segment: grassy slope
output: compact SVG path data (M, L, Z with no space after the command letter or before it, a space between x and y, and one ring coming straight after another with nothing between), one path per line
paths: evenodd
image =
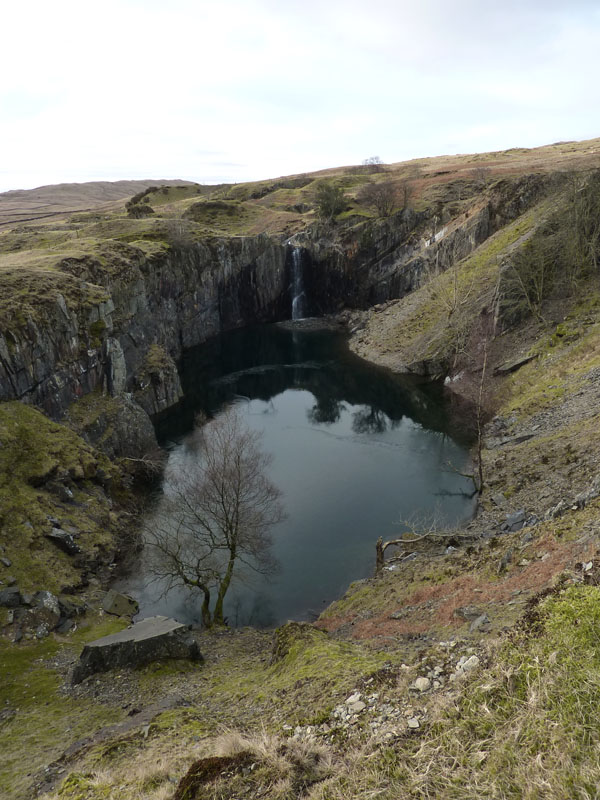
M305 749L303 764L324 746L329 766L307 792L307 797L591 797L598 778L599 725L591 710L599 704L595 640L598 589L576 585L547 602L535 624L506 640L501 631L523 613L522 599L549 585L561 571L578 580L577 562L595 558L599 510L597 501L533 529L534 539L521 549L521 532L469 552L418 560L372 584L358 584L325 614L320 624L339 638L304 629L291 631L287 655L270 665L270 637L262 633L203 634L201 645L208 661L200 668L177 663L124 674L115 687L114 676L101 676L86 690L63 699L59 688L82 640L107 632L90 628L77 640L32 643L0 652L8 709L20 708L16 715L0 721L0 745L6 754L4 784L17 797L27 797L30 778L81 735L124 718L124 706L145 706L176 690L191 705L162 712L147 727L116 733L67 762L53 798L109 798L165 800L194 758L220 752L222 725L247 731L263 783L246 780L237 788L251 796L296 797L299 789L284 779L288 768L260 745L261 729L274 737L277 752L290 734L283 725L318 724L330 718L330 710L386 663L408 662L411 670L381 689L391 704L416 703L408 685L425 663L443 660L436 640L457 638L459 649L475 645L491 665L462 683L418 699L428 721L415 731L396 725L385 747L364 721L336 735L315 731L320 744ZM529 441L484 453L493 484L483 496L483 517L491 523L502 516L491 501L492 491L503 491L511 508L531 505L541 486L585 488L598 466L596 413L577 414L577 396L589 389L586 377L597 366L600 323L592 290L585 306L573 302L566 336L551 326L529 326L507 337L496 362L531 348L539 357L503 382L501 413L510 419L515 435L557 407L573 405L575 416L557 420ZM313 215L288 208L313 201L319 178L345 180L352 194L366 176L335 169L291 189L268 181L248 187L217 187L209 197L184 196L189 190L169 190L152 204L166 216L175 216L194 204L211 198L242 206L233 223L227 210L216 208L214 219L193 223L195 232L249 233L260 227L288 233ZM93 251L107 235L126 241L162 235L160 219L127 220L116 211L102 219L65 221L63 228L51 226L0 235L0 269L27 274L34 264L52 275L56 261L46 260L49 245L62 255L88 241ZM499 175L584 165L594 142L524 151L426 160L388 168L396 176L414 175L417 202L425 204L446 193L445 185L469 176L480 160ZM495 236L466 261L458 279L487 292L494 281L497 257L536 226L538 209ZM407 300L388 313L390 336L382 345L395 357L404 334L417 357L427 353L433 339L416 340L433 326L405 323ZM478 605L492 620L488 643L454 612L464 605ZM427 304L438 318L449 294L442 275L439 286L428 287ZM57 433L49 431L24 465L35 472ZM511 545L519 552L504 574L498 575L499 557ZM3 441L16 442L10 409L5 408ZM70 440L52 457L71 465ZM20 742L28 742L28 768L19 764ZM390 613L408 607L407 616L391 621ZM453 333L438 327L435 343ZM546 459L547 468L535 476L533 467ZM21 482L7 496L25 491Z
M41 768L60 756L69 744L88 735L91 731L121 719L124 715L122 709L106 707L89 700L72 698L61 692L61 681L57 669L63 644L57 639L51 638L41 642L30 642L18 648L8 645L5 641L0 644L0 704L3 714L0 718L0 783L6 796L14 799L31 797L31 781ZM123 627L122 623L113 620L102 622L94 627L94 638L114 632ZM91 637L85 629L69 636L69 648L77 648Z
M112 182L101 181L44 186L29 190L16 190L0 193L0 225L8 225L31 219L97 207L102 208L123 200L149 187L164 184L170 182L157 180L125 180Z
M9 574L15 577L22 591L36 591L42 588L58 593L66 587L79 585L81 578L81 569L75 565L73 557L66 555L42 534L51 530L50 518L57 519L64 528L75 531L84 559L94 560L98 553L114 549L118 521L109 498L98 480L99 473L118 479L118 473L108 459L87 445L67 427L52 422L35 409L15 401L0 404L0 539L3 555L12 562L10 568L2 567L2 578ZM73 498L69 500L62 496L60 486L71 487ZM0 620L7 612L0 608Z
M129 242L168 241L173 235L173 222L184 217L184 229L191 238L212 235L252 235L262 232L288 236L304 228L315 220L315 199L319 183L329 180L344 188L348 199L347 217L372 218L374 211L356 202L357 191L365 182L391 180L400 183L408 179L412 187L411 204L418 208L428 208L440 203L453 215L470 208L482 186L474 171L483 165L489 170L484 179L487 184L501 177L517 176L534 172L588 168L599 163L598 140L529 150L517 150L471 156L447 156L389 165L380 173L371 173L363 167L350 167L248 184L158 188L143 199L155 212L154 216L138 219L129 219L121 203L90 213L68 214L44 221L0 229L0 279L9 286L26 282L26 276L47 281L68 281L60 267L62 259L96 255L110 264L111 241Z

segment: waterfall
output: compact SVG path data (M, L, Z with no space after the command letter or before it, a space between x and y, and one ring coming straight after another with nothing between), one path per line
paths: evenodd
M292 320L302 320L305 316L305 294L303 278L302 249L298 247L293 247L291 255L292 261L292 283L291 287L292 303Z

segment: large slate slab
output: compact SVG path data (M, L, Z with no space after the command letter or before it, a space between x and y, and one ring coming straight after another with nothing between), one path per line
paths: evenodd
M506 362L494 369L495 373L502 374L506 374L511 373L519 369L526 364L537 358L537 353L532 355L526 355L510 361Z
M106 636L85 645L74 671L72 679L73 684L79 683L91 674L117 668L137 666L168 658L189 659L199 661L203 660L196 642L189 632L189 627L175 620L162 616L158 616L145 619L120 632Z

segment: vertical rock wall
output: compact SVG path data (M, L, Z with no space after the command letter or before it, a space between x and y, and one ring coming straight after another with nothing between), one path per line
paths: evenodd
M479 200L469 214L456 220L434 220L431 209L419 212L407 209L385 220L373 221L347 229L316 226L296 235L290 244L267 236L213 238L194 244L170 248L158 246L150 255L132 245L116 242L106 243L106 254L64 260L56 265L57 284L39 296L39 306L28 313L16 313L0 333L0 399L20 399L40 406L52 417L59 418L74 400L98 388L115 396L130 392L150 416L178 401L181 391L175 362L185 350L221 332L253 324L291 318L290 245L303 248L303 277L309 314L320 315L348 307L363 307L405 295L423 282L432 271L443 270L475 249L481 242L536 201L545 187L545 178L533 175L498 187L492 196Z
M58 270L74 271L87 290L68 302L59 290L45 297L34 314L16 315L0 334L0 399L21 399L41 407L51 416L58 419L73 401L99 387L113 395L143 390L140 381L151 372L146 361L151 345L160 345L166 360L153 374L155 393L145 394L144 408L149 414L162 410L166 402L176 401L181 392L174 363L184 348L193 346L220 332L248 324L287 318L289 307L284 246L264 236L204 242L184 248L164 250L148 258L137 247L120 245L120 263L103 265L92 257L75 264L63 262L57 265ZM153 408L152 396L159 398Z

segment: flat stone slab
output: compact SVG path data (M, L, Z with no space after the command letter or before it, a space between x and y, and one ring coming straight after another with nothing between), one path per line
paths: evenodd
M534 355L527 355L505 363L499 366L495 370L495 372L501 374L506 374L511 373L538 357L535 353Z
M175 620L162 616L158 616L145 619L120 632L106 636L85 645L78 663L73 671L72 683L76 684L95 673L117 668L138 666L167 658L188 659L199 661L203 660L196 642L189 632L189 627Z

